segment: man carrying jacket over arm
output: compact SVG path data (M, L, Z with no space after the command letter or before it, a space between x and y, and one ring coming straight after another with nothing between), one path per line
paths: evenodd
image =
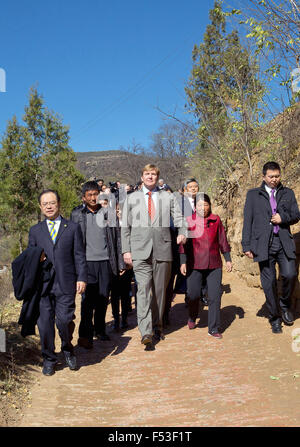
M57 360L54 341L55 337L55 321L61 340L61 348L67 364L71 370L77 369L76 359L71 341L75 325L73 321L75 317L75 293L83 293L85 289L87 280L87 269L81 230L79 225L63 218L60 214L60 198L57 192L49 189L42 192L39 197L40 208L46 219L30 228L29 235L29 246L37 246L42 248L44 252L44 258L51 262L52 268L53 281L46 295L41 296L39 311L39 317L37 323L41 340L43 363L43 374L49 376L54 374Z

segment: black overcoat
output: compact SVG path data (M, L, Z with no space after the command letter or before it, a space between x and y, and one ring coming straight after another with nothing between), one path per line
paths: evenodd
M35 328L39 315L39 304L42 294L46 292L51 283L52 275L51 271L52 265L48 259L40 263L40 259L43 249L37 246L35 247L29 247L20 254L12 263L12 280L15 296L17 300L23 300L20 316L18 322L18 324L22 325L21 331L21 335L25 337L28 335L35 335Z
M269 244L273 229L273 225L271 222L272 213L269 196L265 188L265 181L260 187L252 189L247 192L246 200L244 208L244 219L242 235L242 246L244 252L251 251L254 255L254 261L261 262L268 259ZM292 190L279 184L276 194L277 212L280 216L283 222L279 225L279 236L284 252L289 259L296 259L296 249L294 240L290 230L290 225L297 223L300 218L299 210L295 196Z

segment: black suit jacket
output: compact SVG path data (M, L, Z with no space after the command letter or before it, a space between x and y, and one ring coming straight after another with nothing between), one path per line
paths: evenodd
M269 196L265 188L265 182L258 188L251 189L247 193L244 211L244 220L242 236L242 242L243 252L252 251L254 255L254 260L259 262L267 260L269 256L269 246L270 240L273 230L273 226L270 222L272 215ZM287 188L280 184L276 192L277 212L281 216L282 222L279 226L279 237L286 256L291 259L296 259L296 251L294 239L290 231L290 225L297 223L300 218L299 210L294 193L291 189Z
M81 230L79 225L71 221L62 218L56 240L54 245L50 235L46 220L37 224L30 228L28 246L38 246L43 248L48 260L52 263L56 278L63 293L69 295L75 295L76 291L76 281L82 281L87 282L87 267L83 243Z
M194 213L194 211L188 198L188 197L183 194L180 198L181 199L181 203L180 204L182 213L185 218L189 217L190 216Z

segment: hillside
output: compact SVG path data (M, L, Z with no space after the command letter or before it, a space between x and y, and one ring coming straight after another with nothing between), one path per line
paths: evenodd
M177 189L188 175L188 168L186 168L186 159L177 157L170 159L164 159L158 158L149 153L136 154L125 151L115 150L103 151L79 152L76 153L77 159L77 167L87 179L93 177L102 178L107 185L109 181L114 181L118 180L122 183L134 184L140 180L142 166L148 163L156 163L160 168L160 176L172 187Z

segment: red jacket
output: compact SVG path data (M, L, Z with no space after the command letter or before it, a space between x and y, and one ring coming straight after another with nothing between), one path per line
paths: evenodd
M223 225L218 215L210 214L207 218L203 218L194 214L186 219L188 224L189 236L185 245L181 244L179 247L179 251L181 259L181 264L186 263L189 270L194 269L213 269L222 267L222 262L220 252L229 254L230 248ZM226 260L230 260L230 257Z

